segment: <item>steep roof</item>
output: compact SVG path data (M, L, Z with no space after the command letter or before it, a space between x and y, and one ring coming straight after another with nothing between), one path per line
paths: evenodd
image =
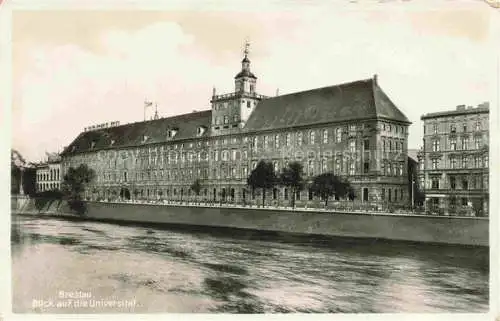
M245 127L246 131L252 131L310 125L321 123L369 119L386 119L409 124L411 123L408 119L387 96L372 78L358 81L273 97L263 100L258 104L248 120Z
M143 144L158 143L169 141L175 141L192 138L207 136L209 132L211 120L211 109L205 111L197 112L149 121L133 123L114 127L110 127L97 130L83 132L63 151L62 155L99 150L109 148L132 146L139 146ZM168 130L172 129L177 131L173 138L168 138ZM202 135L198 137L197 132L199 127L205 127L206 129ZM144 142L145 136L147 138Z

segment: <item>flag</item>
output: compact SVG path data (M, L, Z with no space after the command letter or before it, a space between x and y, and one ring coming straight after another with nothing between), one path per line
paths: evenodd
M152 106L153 103L149 101L145 101L144 104L145 104L145 108L148 107Z

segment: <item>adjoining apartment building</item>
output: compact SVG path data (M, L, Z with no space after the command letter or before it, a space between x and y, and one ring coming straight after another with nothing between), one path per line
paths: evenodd
M363 202L386 202L408 205L407 142L409 121L378 85L377 77L321 88L272 97L257 94L257 77L251 72L247 49L240 70L234 78L234 93L218 94L214 88L211 100L211 109L177 116L115 126L102 126L82 132L62 153L62 169L64 174L70 168L84 163L95 170L97 177L87 196L107 199L115 197L178 200L198 199L239 203L257 203L261 201L260 191L251 191L247 185L247 177L260 159L271 161L277 173L294 160L304 164L304 173L308 180L321 173L332 172L348 179L354 188L356 199ZM287 204L292 196L288 188L278 186L266 192L268 204ZM321 202L307 189L296 195L298 206ZM196 197L190 187L199 178L202 187L200 195Z
M423 147L419 154L419 178L424 189L426 210L436 213L451 214L488 215L489 197L489 103L485 102L476 107L461 105L456 107L456 110L426 114L421 117L424 123L424 130Z
M47 161L35 164L36 172L36 188L37 192L40 192L52 190L60 190L61 186L62 179L61 172L61 158L59 154L55 153L50 153L52 154L47 154Z

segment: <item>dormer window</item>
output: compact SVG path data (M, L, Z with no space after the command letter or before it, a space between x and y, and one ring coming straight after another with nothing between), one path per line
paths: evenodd
M170 129L169 131L168 129L167 136L168 138L172 138L176 135L177 131L177 129Z
M149 137L145 135L144 134L142 143L145 143L148 139Z
M95 141L91 142L91 148L92 150L95 146Z
M111 140L110 145L113 146L115 142L115 140Z
M197 136L200 136L204 134L206 129L205 127L201 126L197 128Z

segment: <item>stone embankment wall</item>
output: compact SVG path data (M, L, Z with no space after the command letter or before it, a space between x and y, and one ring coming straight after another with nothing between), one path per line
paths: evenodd
M221 227L320 235L365 238L375 238L410 241L485 246L489 245L489 219L483 218L417 216L389 214L349 213L313 211L296 211L272 209L203 207L164 205L89 202L86 217L90 219L103 220L128 221ZM42 210L40 214L51 215L63 215L67 213L65 204L53 203L46 210ZM17 212L35 213L25 206L25 210L21 209Z

